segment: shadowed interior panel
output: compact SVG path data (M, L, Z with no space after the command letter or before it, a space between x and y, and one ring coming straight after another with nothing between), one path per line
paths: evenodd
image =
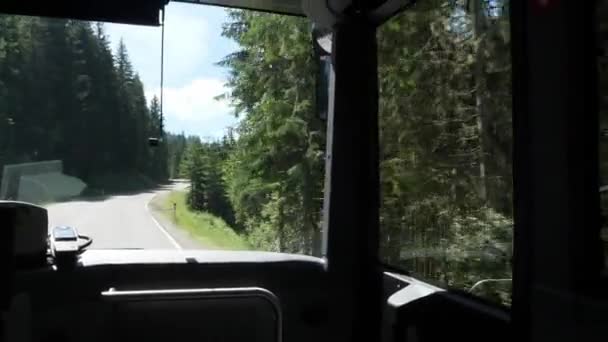
M113 303L112 324L113 331L111 335L113 341L171 341L177 339L181 341L278 341L277 334L278 322L274 308L265 299L253 297L234 298L171 299Z
M327 303L324 265L321 259L273 253L231 252L215 252L213 258L207 258L209 253L188 252L187 257L197 259L196 263L188 262L185 258L161 262L156 254L146 251L129 251L125 261L117 262L117 256L121 254L111 250L105 251L97 250L95 263L83 255L83 263L73 270L59 271L50 268L23 270L16 275L15 292L28 295L31 328L34 341L115 341L148 341L152 340L173 341L276 341L276 315L268 301L261 298L241 298L237 301L226 299L193 299L115 302L106 300L101 294L114 287L117 291L163 290L239 287L257 287L265 289L276 295L282 317L282 341L312 341L326 335ZM102 259L115 261L105 264ZM138 263L127 263L128 258Z

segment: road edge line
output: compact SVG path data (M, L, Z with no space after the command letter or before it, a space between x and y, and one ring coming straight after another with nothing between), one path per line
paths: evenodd
M152 213L149 208L149 204L154 197L151 198L151 199L146 202L145 207L146 210L153 221L157 227L167 238L174 246L177 250L182 250L182 248L176 240L169 233L156 219Z

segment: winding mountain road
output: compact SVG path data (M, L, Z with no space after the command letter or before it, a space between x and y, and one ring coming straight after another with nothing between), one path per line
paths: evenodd
M75 227L79 233L93 238L93 243L90 248L102 249L107 248L178 249L183 248L175 237L176 232L172 232L161 225L154 217L149 209L148 204L154 196L177 189L184 189L188 183L178 181L158 189L131 194L75 200L47 205L49 221L49 227L60 225L66 225Z

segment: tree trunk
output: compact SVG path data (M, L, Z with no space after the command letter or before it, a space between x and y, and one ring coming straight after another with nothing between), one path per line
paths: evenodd
M283 202L282 197L279 197L278 208L278 238L279 252L283 252L286 250L285 243L284 225L284 221Z
M479 136L479 142L478 157L479 171L478 190L480 199L485 203L487 200L487 187L486 164L486 152L484 134L484 125L486 112L482 94L484 89L484 84L483 53L478 42L475 53L474 82L475 90L476 118L477 128ZM483 4L484 0L472 0L472 6L471 10L473 23L474 37L477 40L481 39L483 32L484 21Z

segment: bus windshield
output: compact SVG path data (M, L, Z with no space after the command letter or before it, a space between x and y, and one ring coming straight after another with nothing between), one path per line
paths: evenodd
M315 77L318 73L311 43L312 24L305 18L172 2L165 8L164 85L160 92L161 28L50 18L0 15L0 169L2 180L0 199L18 200L39 204L48 210L49 226L71 226L94 239L91 248L264 250L319 255L325 139L325 123L316 112Z

